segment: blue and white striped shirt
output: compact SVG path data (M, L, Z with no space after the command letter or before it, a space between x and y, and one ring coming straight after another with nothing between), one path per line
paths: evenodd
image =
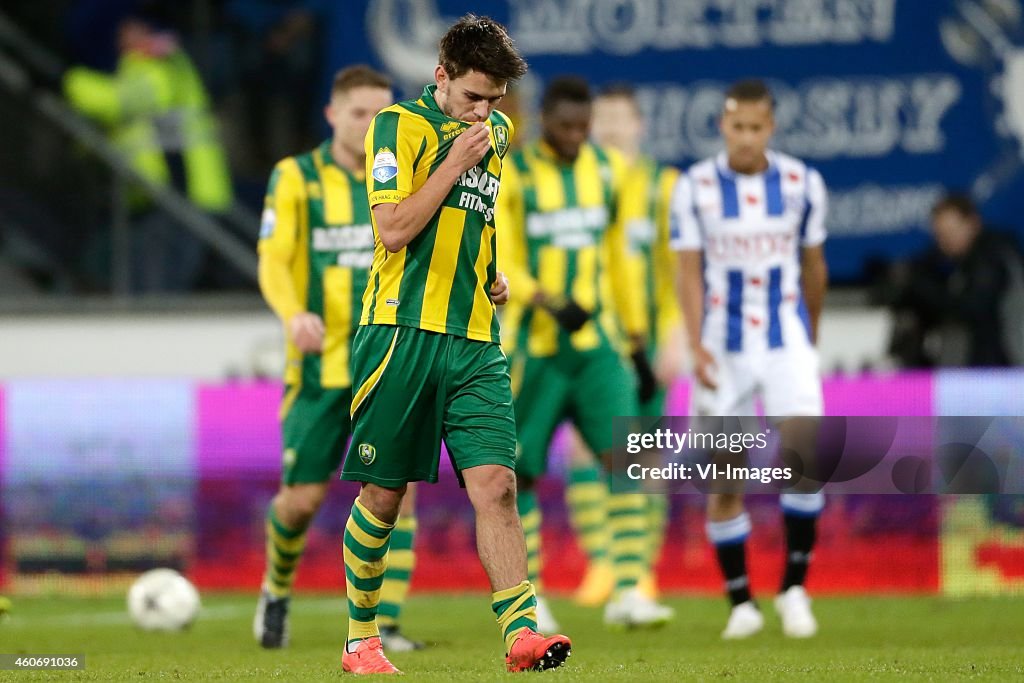
M821 174L794 157L769 150L767 170L757 175L739 174L729 168L725 152L695 164L677 181L672 203L671 245L676 251L695 250L703 252L705 293L702 339L707 346L735 353L800 344L809 346L809 323L800 282L802 248L821 245L826 237L827 192Z

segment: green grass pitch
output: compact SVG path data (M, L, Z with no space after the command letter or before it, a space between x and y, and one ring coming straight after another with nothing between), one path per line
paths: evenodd
M565 601L552 601L565 633L574 640L573 655L564 668L535 675L565 681L724 680L747 681L802 680L827 681L898 679L941 681L969 678L1003 680L1024 676L1024 599L945 600L938 598L822 598L814 602L822 633L807 642L784 639L769 601L761 600L768 617L765 632L745 642L724 643L718 637L727 613L722 600L695 598L670 600L677 610L677 621L658 631L612 633L601 625L601 611L578 608ZM346 625L342 602L334 597L299 596L293 603L290 649L262 652L251 636L251 621L255 596L205 594L204 611L190 631L176 634L140 633L130 626L121 599L16 598L11 616L0 624L0 653L85 654L86 671L0 673L0 680L108 680L335 681L344 678L340 668L341 643ZM412 597L403 616L407 633L433 643L428 650L391 657L409 680L449 681L504 680L502 648L486 594Z

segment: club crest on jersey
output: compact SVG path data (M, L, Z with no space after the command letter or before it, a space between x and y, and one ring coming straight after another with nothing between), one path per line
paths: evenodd
M382 147L376 154L372 168L372 176L377 182L384 183L389 181L396 177L398 173L398 167L396 157L387 147Z
M498 125L493 128L494 137L496 144L496 151L499 156L504 156L509 144L509 132L507 127L503 125Z
M360 443L358 449L358 454L361 461L364 465L369 466L375 461L376 455L376 451L373 445L365 443Z

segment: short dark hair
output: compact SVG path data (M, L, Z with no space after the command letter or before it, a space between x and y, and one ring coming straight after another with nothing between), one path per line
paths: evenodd
M725 95L726 100L732 99L741 102L758 102L765 101L774 109L774 99L772 94L765 82L759 79L743 79L732 84L726 92Z
M637 113L641 113L641 108L637 97L636 90L632 84L620 81L607 84L601 88L597 95L597 98L607 98L611 99L618 98L624 99L630 103Z
M543 93L541 104L541 111L548 114L559 102L566 101L579 104L590 104L593 98L588 83L582 78L578 76L560 76L549 82Z
M472 70L481 72L498 81L516 81L526 73L527 65L515 46L505 27L491 18L470 13L463 16L444 34L439 45L439 62L451 80L457 78Z
M934 218L940 213L947 210L953 210L965 217L980 217L979 211L973 199L966 192L958 191L951 191L938 200L933 206L931 210L931 217Z
M622 81L608 83L600 89L598 93L598 97L619 97L636 101L636 88L630 83Z
M341 94L358 87L373 87L389 89L393 86L389 77L365 64L358 64L339 70L334 77L331 92L332 94Z

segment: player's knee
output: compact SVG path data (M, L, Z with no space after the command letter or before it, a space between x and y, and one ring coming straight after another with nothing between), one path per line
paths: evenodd
M318 495L306 492L295 497L293 504L293 510L295 514L306 520L310 520L317 513L322 501L322 497Z
M285 515L294 523L301 525L309 522L319 509L324 497L324 492L315 486L300 486L296 487L287 487L282 490L279 497L281 507L284 509Z
M495 467L482 478L477 478L474 489L470 494L472 503L477 509L500 508L514 508L516 504L516 478L514 472L510 469L502 467Z
M397 519L402 500L406 490L404 485L400 488L387 488L367 483L362 488L359 495L359 500L373 515L386 524L391 524Z

